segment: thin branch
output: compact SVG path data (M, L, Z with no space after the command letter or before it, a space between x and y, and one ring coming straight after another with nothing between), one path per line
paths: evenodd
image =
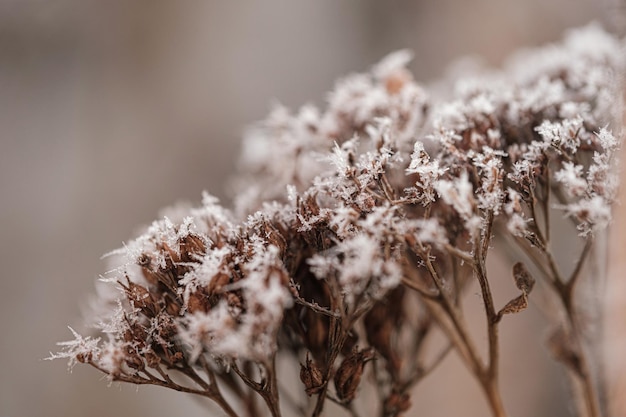
M472 264L474 260L471 254L467 252L457 248L453 246L448 243L444 245L444 248L452 255L469 264Z
M593 245L593 237L588 237L586 241L583 249L578 259L576 266L574 270L570 276L566 284L567 290L572 293L575 285L580 275L580 273L584 264L587 259L591 249Z
M544 234L539 226L538 221L538 214L536 209L537 199L533 188L528 186L528 191L530 195L531 201L529 205L531 212L531 217L532 221L535 231L535 233L541 244L545 247L547 242Z
M549 162L544 169L546 169L545 178L546 182L545 187L545 195L542 201L543 201L544 226L546 243L546 247L549 247L551 234L550 229L550 194L551 184L550 171L550 167Z
M234 371L241 379L247 386L258 392L262 390L262 385L252 379L247 375L239 369L236 363L232 363L231 367Z
M331 311L327 308L321 306L315 302L310 302L305 300L299 296L294 296L294 301L295 303L309 308L314 311L327 316L331 317L340 318L341 316L339 313Z
M435 300L438 299L441 295L439 291L433 291L429 289L423 288L420 285L406 277L402 277L402 282L404 285L417 292L421 295L426 298Z
M203 396L209 398L219 405L226 414L230 417L238 417L237 413L230 406L219 394L211 390L202 390L191 388L177 384L172 381L166 381L156 378L151 378L147 379L137 375L119 374L113 375L92 361L88 364L105 374L110 376L112 380L130 383L138 385L154 385L172 389L178 391Z
M422 259L437 289L439 296L436 302L445 312L454 329L454 333L459 337L449 337L457 346L460 352L465 352L466 356L462 355L468 360L467 364L477 375L483 372L483 365L469 336L466 327L457 311L456 305L449 297L445 291L443 281L435 269L430 258L429 252L417 241L417 246L411 248L415 254Z

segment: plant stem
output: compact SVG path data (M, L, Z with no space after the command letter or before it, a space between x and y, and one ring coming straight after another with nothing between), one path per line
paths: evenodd
M507 415L503 404L498 386L498 379L492 377L490 375L482 386L488 401L489 406L494 417L506 417Z
M499 363L499 321L497 313L495 309L493 297L487 276L486 261L493 224L494 217L493 212L488 212L486 219L486 225L484 233L481 238L477 237L475 245L474 258L474 270L481 289L481 293L485 309L488 340L488 359L487 366L480 378L491 409L494 416L498 417L502 417L507 415L502 401L498 385Z

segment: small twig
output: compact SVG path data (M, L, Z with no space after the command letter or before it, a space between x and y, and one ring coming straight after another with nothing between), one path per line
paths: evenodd
M536 209L537 199L533 188L528 186L528 191L530 195L531 201L529 205L531 212L532 223L534 227L535 233L541 244L545 247L547 242L544 234L539 226L538 221L538 214Z
M241 379L247 386L258 392L262 390L262 385L259 383L250 378L250 377L240 370L236 363L232 363L231 367L234 371Z
M576 283L580 275L580 273L584 264L587 259L591 249L593 245L593 239L589 236L586 241L583 249L579 257L576 265L574 270L571 274L566 284L567 290L571 293L573 292Z
M467 252L457 248L453 246L448 243L444 245L444 248L452 255L469 264L472 264L474 260L471 254Z
M488 339L488 359L487 368L477 376L479 379L486 395L493 415L499 417L506 416L498 386L499 355L498 328L499 320L495 309L494 302L489 282L487 277L486 262L488 247L491 237L491 230L494 219L493 212L487 212L485 230L482 236L482 242L480 236L476 237L474 257L475 257L474 268L475 275L480 285L483 302L485 308Z
M543 201L544 226L546 243L546 247L549 249L551 232L550 231L550 194L551 184L550 171L550 167L549 162L544 169L546 169L545 180L546 181L545 188L545 195L542 201Z
M473 344L468 334L466 327L457 311L455 303L449 297L445 291L443 281L435 269L428 252L418 241L417 246L411 248L417 256L422 259L439 293L439 297L435 302L444 310L454 329L454 333L459 337L450 337L457 347L460 352L465 352L467 361L468 365L476 375L482 373L483 366L476 349ZM447 328L441 321L443 330Z
M327 308L321 306L315 302L310 302L305 300L299 296L295 296L294 299L295 303L309 308L314 311L327 316L331 317L340 318L341 316L339 313L331 311Z
M438 299L441 295L439 291L433 291L429 289L423 288L418 284L412 280L411 280L406 277L402 277L402 283L406 286L413 290L414 290L424 297L430 299L434 299L432 300Z
M105 374L110 376L112 380L130 383L138 385L154 385L169 388L178 391L203 396L209 398L219 405L226 414L230 417L238 417L238 415L219 393L213 390L200 390L180 385L171 381L165 381L157 378L151 379L142 378L138 375L134 375L122 374L112 375L107 371L93 362L92 360L88 364Z

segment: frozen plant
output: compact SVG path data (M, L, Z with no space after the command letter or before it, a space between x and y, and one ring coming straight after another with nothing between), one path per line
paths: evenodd
M555 358L567 368L580 416L597 417L608 413L597 343L591 340L583 323L594 317L578 282L596 280L589 266L591 256L602 257L595 244L609 223L619 181L614 169L620 141L621 75L624 69L624 45L595 25L568 33L563 43L517 54L502 70L457 80L448 98L431 97L406 68L412 54L404 50L389 55L367 73L348 76L337 83L325 111L308 106L295 113L279 106L245 138L235 209L230 211L207 193L200 208L172 211L170 216L155 222L141 235L110 255L116 267L104 280L113 291L103 292L91 321L100 332L96 337L74 333L74 340L61 343L63 350L50 356L91 365L113 381L157 385L210 398L229 416L292 415L321 416L327 401L336 403L351 415L399 416L411 409L411 391L454 350L478 383L494 416L508 415L500 394L500 326L506 325L506 317L528 307L536 279L544 282L559 308L548 320L555 329L548 342ZM519 295L511 300L494 300L487 258L496 244L507 259ZM482 353L464 318L462 296L477 281L484 306L488 350ZM567 273L553 252L555 218L581 242L575 267ZM300 366L299 398L283 390L288 373L277 369L277 358ZM376 394L376 408L360 406L360 394L368 383ZM448 340L443 346L428 342L439 334Z

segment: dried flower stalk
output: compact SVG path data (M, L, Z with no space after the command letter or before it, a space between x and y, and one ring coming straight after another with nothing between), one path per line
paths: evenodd
M411 408L410 390L439 364L452 349L458 353L482 389L494 417L507 416L499 389L499 327L507 322L505 316L526 310L536 277L548 283L566 318L548 342L555 356L569 371L579 391L581 416L600 417L606 408L598 391L597 361L580 322L585 310L577 301L576 290L599 233L609 224L616 188L615 155L621 140L608 127L617 123L620 105L619 73L624 70L623 45L595 25L570 33L562 44L516 56L505 70L458 80L449 100L429 96L405 68L411 57L405 50L391 54L366 74L353 75L337 83L324 113L308 105L294 115L279 106L246 137L235 212L231 212L206 193L201 208L173 212L113 254L118 266L104 281L114 291L102 294L94 321L102 334L98 339L74 333L75 340L62 343L63 351L50 356L91 365L114 381L157 385L210 398L229 416L281 415L287 406L291 414L321 416L327 399L337 403L352 415L357 415L361 384L375 384L379 416L399 416ZM558 209L571 220L572 233L584 242L576 267L567 278L553 252L552 217ZM521 294L512 300L494 300L486 261L495 240L511 252L513 282ZM485 309L488 350L480 353L466 324L460 301L466 288L477 280ZM301 398L282 401L276 357L280 353L300 363ZM423 362L427 339L442 331L450 342L428 362Z

